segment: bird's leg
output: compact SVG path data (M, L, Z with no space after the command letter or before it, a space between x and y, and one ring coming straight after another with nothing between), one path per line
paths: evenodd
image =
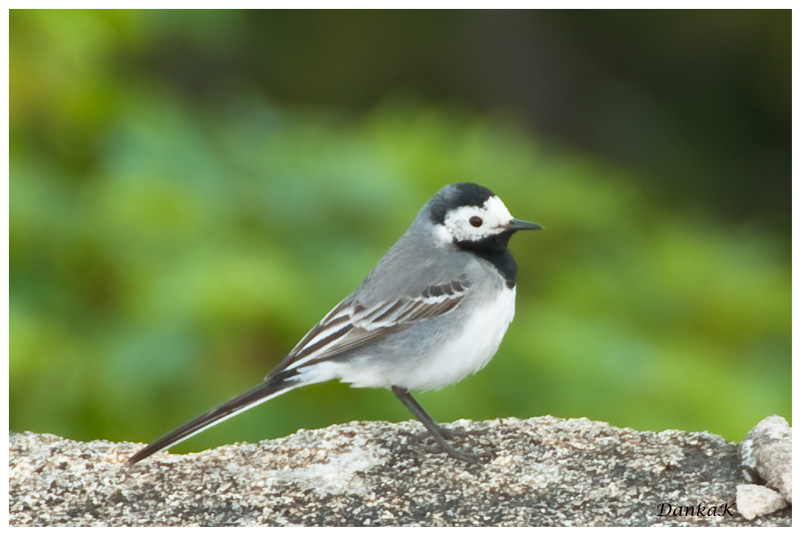
M464 453L456 449L448 443L443 436L443 431L421 406L411 395L409 391L405 388L396 386L392 386L392 391L414 415L417 419L421 421L431 434L434 439L445 452L451 456L462 461L476 464L480 462L477 457Z

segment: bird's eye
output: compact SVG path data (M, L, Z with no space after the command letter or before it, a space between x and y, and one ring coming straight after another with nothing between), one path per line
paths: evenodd
M474 227L479 227L483 224L483 220L479 217L478 216L474 216L469 219L469 223Z

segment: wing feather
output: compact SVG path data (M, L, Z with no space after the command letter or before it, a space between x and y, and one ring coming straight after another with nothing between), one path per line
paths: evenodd
M471 285L463 274L459 279L447 283L428 286L418 295L404 297L394 300L379 302L366 306L351 297L341 302L328 313L293 349L280 365L270 373L270 377L280 372L296 369L322 361L375 342L391 334L407 329L415 322L436 317L451 312L461 303Z

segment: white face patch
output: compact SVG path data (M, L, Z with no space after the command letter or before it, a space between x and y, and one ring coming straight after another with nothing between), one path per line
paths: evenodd
M441 229L437 229L440 238L450 238L446 241L477 241L502 232L502 227L510 223L513 217L502 201L496 196L492 196L481 206L464 206L448 211Z

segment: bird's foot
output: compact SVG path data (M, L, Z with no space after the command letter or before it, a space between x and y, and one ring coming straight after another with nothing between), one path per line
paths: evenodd
M491 460L494 456L492 452L484 451L478 454L467 453L455 447L443 439L452 439L458 437L468 437L469 433L461 431L453 431L440 428L441 438L433 435L421 436L417 438L420 442L419 446L426 451L432 453L445 453L454 458L470 464L482 464ZM434 444L426 444L422 441L429 437L434 440Z

